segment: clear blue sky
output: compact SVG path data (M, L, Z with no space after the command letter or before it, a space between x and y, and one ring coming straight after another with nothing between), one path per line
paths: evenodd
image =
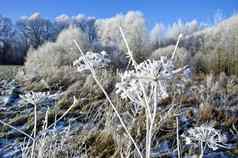
M61 14L76 15L80 13L90 16L94 16L100 18L110 17L118 13L124 13L130 10L138 10L144 13L146 19L149 24L153 24L158 21L168 24L173 22L180 18L184 20L189 20L196 19L205 22L209 22L218 9L222 11L225 16L229 16L238 11L238 0L1 0L0 9L0 14L7 16L15 20L22 16L26 15L30 15L34 12L39 12L45 17L52 19L56 16Z

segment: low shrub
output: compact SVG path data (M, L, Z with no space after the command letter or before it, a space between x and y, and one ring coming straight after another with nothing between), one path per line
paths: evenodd
M177 65L177 66L181 66L189 64L190 54L185 48L178 48L176 52L175 60ZM172 45L162 48L160 48L156 50L151 54L150 58L152 59L159 60L160 57L162 56L166 56L171 57L173 52L174 52L175 46L176 45Z
M72 40L77 40L83 50L87 50L89 48L89 44L88 39L85 33L78 29L73 27L68 28L70 29L65 30L59 35L57 40L55 43L47 42L37 49L30 49L27 56L23 75L22 79L26 80L35 81L33 80L39 81L43 79L50 85L48 86L55 88L61 86L66 87L73 82L74 82L77 75L75 75L75 70L71 66L74 60L80 56L79 51L75 47Z

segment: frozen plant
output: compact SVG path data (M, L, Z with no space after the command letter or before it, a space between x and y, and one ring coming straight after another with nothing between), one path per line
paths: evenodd
M132 101L139 104L144 104L140 101L142 101L145 93L150 98L156 97L152 95L156 95L158 99L166 98L168 96L167 87L169 86L169 82L174 79L175 79L177 74L182 73L185 69L186 71L187 66L183 67L184 68L175 69L173 62L165 57L161 57L161 60L147 60L139 65L135 65L135 69L126 71L122 74L120 76L122 81L116 84L117 91L116 91L124 100L124 98L128 98ZM155 86L157 84L160 90L156 94L151 91L151 88ZM144 90L144 95L143 93Z
M121 75L121 82L117 83L116 86L117 90L116 93L120 95L123 99L127 98L134 103L136 103L138 107L142 107L145 109L146 117L146 158L150 158L151 147L151 143L153 135L153 129L155 125L155 119L158 111L157 108L158 103L163 99L169 96L169 91L168 89L171 84L171 81L177 82L176 78L178 74L183 73L189 66L185 66L177 69L175 65L174 59L177 47L179 42L182 37L182 35L179 36L176 46L171 58L167 58L166 56L162 56L159 60L147 60L139 64L137 64L130 49L122 29L121 28L121 33L128 49L128 54L132 62L134 69L126 71ZM176 83L176 86L183 87L182 83ZM166 118L166 116L160 118L160 122Z
M202 125L202 126L189 129L187 132L187 134L185 137L186 144L191 144L199 142L200 144L201 152L200 157L203 157L206 147L213 149L211 150L216 150L220 147L222 148L226 148L226 146L224 143L223 135L216 129L207 125Z
M140 64L137 64L131 51L129 45L127 41L124 33L120 26L120 32L125 43L125 45L128 51L128 56L130 57L130 61L134 67L134 70L125 71L121 76L121 82L116 84L117 92L122 98L129 98L133 102L139 106L137 107L143 107L145 111L146 117L146 149L145 158L151 158L151 143L154 131L155 120L157 113L157 106L161 99L168 96L167 88L169 84L168 81L174 80L177 76L177 74L181 73L188 68L187 66L177 69L174 64L174 58L177 47L182 35L179 36L175 49L171 58L169 59L166 57L161 57L159 61L153 60L149 60L145 61ZM76 46L79 50L81 54L81 61L79 60L73 64L76 65L82 61L91 72L93 77L101 90L102 90L117 116L120 122L127 134L135 148L140 157L143 158L143 155L134 139L131 135L129 131L109 96L98 80L95 71L95 67L87 56L87 53L85 56L77 41L74 41ZM160 118L159 123L168 117L166 116ZM80 66L78 66L78 70L81 71ZM167 112L170 113L171 109Z
M109 58L108 54L104 51L100 52L102 53L87 52L85 56L85 57L88 61L91 67L96 68L94 69L104 68L108 66L111 62L111 60ZM86 71L84 70L89 70L89 67L88 66L84 61L83 57L81 56L78 60L74 61L73 65L76 66L77 66L79 72Z
M34 138L33 141L31 154L31 158L35 157L34 156L36 141L35 139L37 134L37 105L38 105L44 102L48 99L49 93L44 93L40 92L38 93L33 92L23 95L20 96L23 100L30 104L34 105L34 120L33 137Z

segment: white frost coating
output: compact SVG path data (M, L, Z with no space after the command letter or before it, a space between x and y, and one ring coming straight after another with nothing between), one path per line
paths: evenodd
M117 83L116 86L117 90L116 92L123 98L128 98L132 101L136 103L142 104L144 103L141 103L143 96L143 89L144 87L145 93L149 98L153 98L155 94L153 94L152 88L156 85L158 85L159 90L157 94L158 99L161 99L169 96L167 89L170 84L168 83L175 78L178 73L182 73L183 71L187 69L187 66L183 67L184 68L175 69L174 63L172 59L167 59L167 57L161 57L160 60L147 60L138 65L135 65L135 69L126 71L122 74L120 75L121 79L121 82ZM141 84L143 87L143 88L142 89Z
M217 130L213 128L208 126L209 125L203 125L199 127L192 128L187 131L189 133L185 136L186 144L199 143L197 142L204 143L204 147L206 145L213 150L217 150L220 147L226 148L226 147L223 142L223 137L221 133Z
M85 56L85 57L88 61L90 66L94 68L95 69L103 68L108 66L111 62L111 61L108 56L108 54L104 51L100 52L102 53L87 52ZM76 66L77 66L79 72L86 71L84 70L89 70L89 67L84 62L83 57L78 57L80 58L75 61L74 61L73 65Z
M61 94L56 94L50 95L48 91L47 93L45 92L30 92L32 93L28 93L24 95L20 95L21 98L26 102L32 104L36 104L36 105L45 103L47 101L50 99L54 99L53 100L57 98L58 97L56 96Z

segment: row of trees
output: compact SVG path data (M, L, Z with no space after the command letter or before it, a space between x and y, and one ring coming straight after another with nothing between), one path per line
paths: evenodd
M82 15L74 16L61 15L52 20L44 18L38 13L34 13L30 16L22 17L14 23L8 18L0 15L0 64L22 64L29 48L33 48L36 49L46 41L55 41L59 33L63 30L73 25L78 28L86 34L90 44L95 46L115 48L119 51L125 51L125 46L120 36L118 27L121 26L126 32L130 46L136 55L143 57L142 53L148 52L149 48L155 49L166 43L165 41L172 41L176 39L179 33L187 35L202 29L203 27L195 20L188 22L179 21L167 27L162 24L156 24L152 31L148 30L143 14L137 11L129 11L126 15L120 14L108 19L97 19L94 17L87 17Z
M36 49L40 46L47 41L55 41L59 33L70 26L73 25L79 28L85 32L89 34L89 40L93 40L95 37L94 22L95 24L96 19L92 17L87 17L80 15L74 17L70 17L63 15L56 17L54 21L50 21L49 19L44 18L38 13L34 13L30 16L26 16L22 17L14 23L11 20L11 19L0 15L0 64L22 64L29 48L33 48Z

